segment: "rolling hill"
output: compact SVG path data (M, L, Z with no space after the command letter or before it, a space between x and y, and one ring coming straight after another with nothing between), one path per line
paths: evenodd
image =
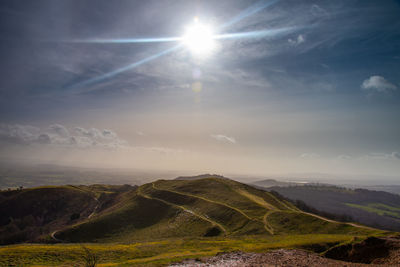
M22 242L38 242L57 229L61 229L68 226L89 218L96 212L100 212L109 205L115 205L114 201L118 201L118 196L124 192L136 188L131 186L106 186L102 185L82 186L76 186L69 185L65 186L50 186L25 189L0 191L0 244L8 244Z
M342 234L350 233L355 234L370 231L364 228L344 223L339 223L316 216L302 212L285 200L279 199L270 193L228 179L209 177L209 178L178 180L159 180L139 187L125 194L124 199L107 209L95 215L90 219L58 231L54 237L69 242L128 242L177 237L196 237L258 235L269 235L301 233Z
M306 185L302 186L276 187L267 188L268 191L274 191L287 198L295 202L303 202L308 206L323 212L350 218L354 221L373 227L396 231L400 231L400 196L396 194L392 194L387 192L367 190L365 189L349 189L335 186L313 185Z
M28 235L9 243L40 241L46 243L60 243L56 245L17 245L0 247L0 256L4 259L0 264L19 264L58 265L79 260L82 243L100 256L104 266L123 264L143 266L147 264L151 266L179 260L186 257L211 256L219 252L236 250L251 251L262 251L273 248L304 248L320 252L325 251L339 244L352 242L374 235L386 235L386 232L351 223L341 223L299 210L291 203L268 192L225 178L209 176L190 179L158 180L138 187L98 185L88 186L69 186L27 189L1 192L0 207L6 216L1 228L3 236L11 223L27 216L33 216L35 223L25 227L27 234L31 228L36 233L33 237ZM18 211L5 208L11 203L26 203L27 207ZM41 226L37 224L37 219L49 213L53 216ZM15 255L24 255L24 261Z

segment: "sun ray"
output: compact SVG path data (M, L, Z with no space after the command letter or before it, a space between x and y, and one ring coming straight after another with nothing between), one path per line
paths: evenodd
M143 64L151 61L160 57L168 54L173 52L177 50L182 46L180 44L170 48L162 51L158 53L128 65L107 73L103 75L99 76L80 82L66 88L72 89L73 88L80 88L85 86L94 84L102 81L117 75L128 70L135 68Z
M71 86L67 86L67 88L78 88L97 83L117 75L121 73L134 68L177 50L183 47L183 44L191 50L194 55L205 55L213 50L215 46L215 40L246 38L259 38L270 37L289 32L295 28L287 28L268 30L266 30L234 33L214 34L212 29L209 25L201 24L196 16L194 23L188 27L184 36L180 37L167 37L145 38L130 38L108 39L97 38L93 39L81 39L66 41L72 43L86 43L123 44L146 43L180 42L180 44L123 67L99 76L75 84ZM243 11L226 23L221 25L218 29L220 30L233 25L245 18L251 16L272 5L280 0L269 0L271 1L260 0Z
M101 39L97 38L93 39L78 39L69 41L67 42L74 43L114 43L118 44L129 43L155 43L170 42L174 42L181 41L183 37L161 37L157 38L131 38L111 39Z

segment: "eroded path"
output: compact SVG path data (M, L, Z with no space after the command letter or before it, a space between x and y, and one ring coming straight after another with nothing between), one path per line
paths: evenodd
M225 234L227 232L225 228L220 224L198 213L183 206L172 203L162 199L150 196L142 192L141 188L139 186L138 191L138 195L140 195L148 199L153 199L164 203L165 204L175 207L191 214L205 221L209 222L212 226L216 226L222 230ZM157 190L154 186L154 182L153 184L153 188L156 190Z

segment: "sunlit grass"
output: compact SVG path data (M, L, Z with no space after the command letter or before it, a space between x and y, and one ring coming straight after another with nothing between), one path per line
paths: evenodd
M328 248L336 244L344 242L351 242L354 236L346 235L338 235L316 234L314 235L290 235L263 237L255 236L250 236L237 239L206 238L178 240L176 239L169 239L150 242L146 242L131 244L114 244L110 243L106 244L56 244L51 245L27 244L6 246L0 247L0 266L30 265L45 266L53 266L66 265L83 266L84 262L83 256L84 252L82 245L86 247L95 254L98 259L99 266L158 266L188 258L198 258L212 256L220 252L225 252L241 250L247 252L264 252L272 249L283 248L304 248L312 249L316 245L320 248Z
M361 209L365 211L377 214L381 216L387 216L395 218L400 219L400 208L387 205L380 203L370 203L363 205L350 203L346 203L346 205L355 208Z

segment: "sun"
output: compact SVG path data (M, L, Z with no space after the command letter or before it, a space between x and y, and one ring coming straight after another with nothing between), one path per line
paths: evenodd
M201 24L197 18L193 21L195 22L187 27L186 26L186 31L182 39L184 44L193 54L198 55L205 55L211 53L215 46L214 34L211 25Z

